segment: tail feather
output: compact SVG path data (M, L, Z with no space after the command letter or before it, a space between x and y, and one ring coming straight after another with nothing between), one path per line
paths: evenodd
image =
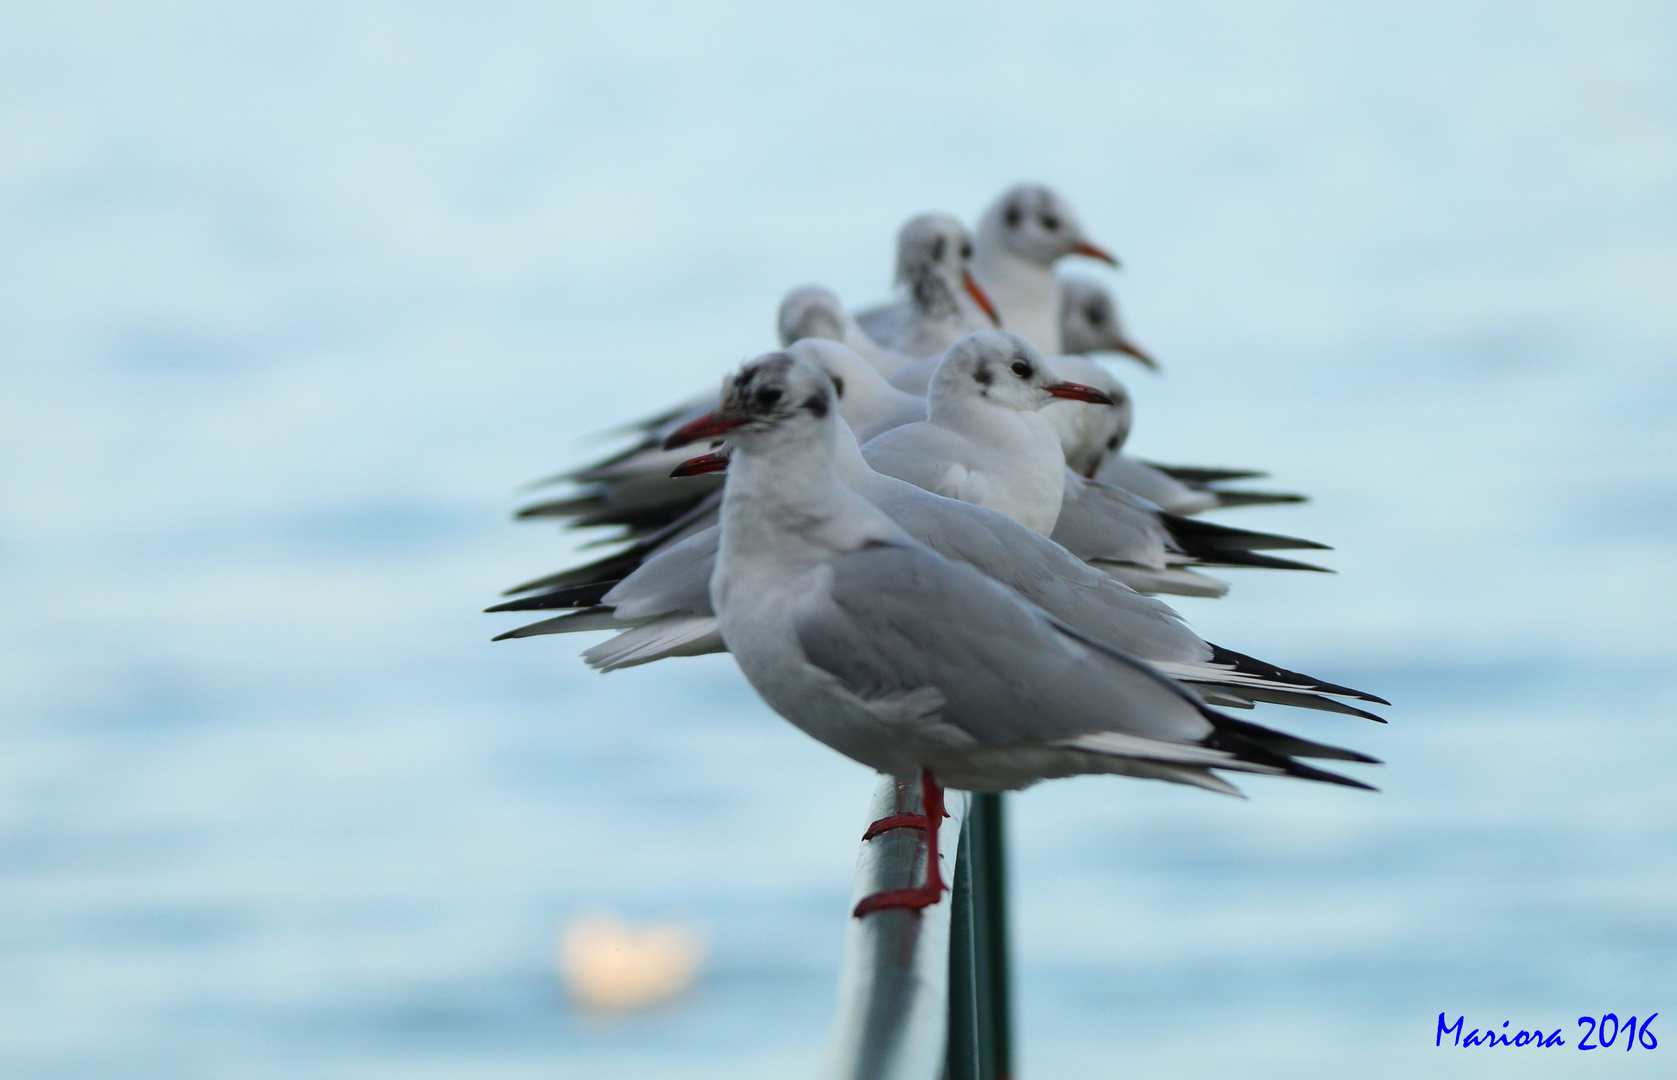
M1216 508L1221 509L1255 505L1273 505L1303 503L1309 501L1308 496L1294 493L1275 493L1227 490L1223 489L1201 489L1217 498Z
M1141 462L1185 484L1196 487L1225 481L1268 478L1268 472L1256 470L1210 467L1166 465L1153 462Z
M1331 546L1305 539L1235 528L1203 520L1164 514L1160 518L1173 539L1187 552L1197 555L1216 552L1296 549L1331 550Z
M501 612L593 607L618 583L614 580L603 580L557 589L549 592L505 602L485 609L489 613Z
M623 629L626 624L615 619L613 609L606 607L596 607L562 615L497 635L491 640L496 641L551 634L616 629Z
M1209 663L1228 667L1233 671L1299 686L1303 686L1320 692L1355 698L1361 700L1389 706L1390 702L1378 696L1273 665L1215 644L1211 644L1212 654Z

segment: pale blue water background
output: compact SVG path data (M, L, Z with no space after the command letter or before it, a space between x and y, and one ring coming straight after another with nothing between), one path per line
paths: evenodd
M503 586L564 564L567 540L506 521L516 485L594 452L584 434L664 404L771 344L773 304L789 285L822 280L859 305L885 293L894 227L921 209L974 214L1017 178L1053 182L1130 268L1108 279L1166 376L1123 370L1140 403L1135 448L1167 461L1265 466L1316 502L1221 518L1331 541L1337 577L1241 573L1228 600L1181 605L1212 640L1391 696L1391 726L1273 711L1262 717L1384 756L1380 796L1253 780L1248 803L1121 780L1055 783L1014 799L1021 1076L1670 1076L1677 1072L1677 811L1672 792L1677 486L1677 17L1669 5L1469 3L1360 6L1315 3L1056 6L384 4L5 4L0 69L0 1075L35 1078L787 1077L812 1075L826 1038L852 864L870 777L766 713L723 657L593 676L564 639L487 643L512 621L475 614ZM652 1013L598 1022L564 1003L550 960L563 920L591 905L688 918L708 929L713 959L694 994ZM1434 1050L1438 1011L1567 1031L1581 1013L1662 1011L1657 1052Z

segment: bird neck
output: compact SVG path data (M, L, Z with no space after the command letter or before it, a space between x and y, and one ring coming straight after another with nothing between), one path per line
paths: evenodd
M737 448L731 459L722 501L723 545L734 558L765 562L805 564L816 562L838 551L853 550L874 539L895 539L900 531L867 502L840 483L835 467L835 448L833 440L812 440L774 448L769 454Z

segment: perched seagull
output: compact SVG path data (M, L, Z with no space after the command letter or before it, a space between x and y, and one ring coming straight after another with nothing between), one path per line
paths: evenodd
M570 475L575 482L586 486L581 494L535 504L520 511L519 518L555 517L573 519L575 527L614 524L626 526L625 539L656 530L680 518L721 486L721 478L684 474L673 478L672 471L692 455L680 450L666 450L662 444L669 434L694 418L714 410L720 398L714 394L701 396L660 418L637 444L614 456ZM845 392L840 399L840 413L863 439L926 416L926 400L895 389L857 353L838 341L810 336L787 347L795 355L819 367Z
M805 285L789 291L781 302L777 316L780 343L783 348L807 338L819 338L841 342L873 365L885 378L890 379L916 359L878 344L866 334L832 291L819 285Z
M981 218L974 247L973 273L999 313L1002 327L1026 337L1048 357L1064 353L1060 335L1061 286L1051 267L1062 257L1076 253L1117 265L1117 259L1087 239L1071 207L1053 191L1039 184L1020 184L1003 193Z
M1217 596L1227 591L1226 584L1192 570L1196 564L1320 570L1308 564L1256 554L1259 550L1324 547L1314 542L1189 521L1115 487L1081 477L1067 468L1060 435L1043 413L1056 398L1113 407L1114 401L1096 388L1060 379L1027 340L1005 331L983 331L967 337L948 350L932 381L925 422L896 427L863 444L863 454L873 469L936 493L996 509L1102 567L1141 591Z
M1112 400L1094 388L1060 379L1025 338L1005 331L982 331L964 338L946 351L929 387L926 421L892 429L863 444L868 461L877 470L933 492L998 510L1045 536L1051 532L1059 514L1065 465L1058 434L1039 409L1058 398L1112 406Z
M1199 572L1201 568L1248 566L1319 571L1319 567L1258 553L1276 549L1324 548L1310 541L1188 520L1110 485L1084 479L1065 469L1058 436L1030 407L1056 395L1022 386L1027 380L1045 381L1039 355L1022 339L999 332L983 332L953 347L952 383L940 396L952 398L953 429L930 423L897 425L920 399L882 393L866 364L838 343L813 339L797 343L790 351L835 375L840 411L864 435L879 426L890 428L863 449L868 466L935 492L990 506L1042 531L1052 529L1056 541L1139 591L1216 597L1226 593L1228 584ZM710 489L656 530L650 530L629 548L591 564L523 584L508 593L573 590L564 601L514 602L519 609L593 604L605 590L664 548L714 523L719 502ZM673 472L687 478L722 467L716 458L703 467L688 461ZM978 383L981 359L993 385ZM1097 400L1077 407L1112 413ZM1013 410L991 399L1009 397ZM853 403L854 385L867 388ZM1021 363L1028 376L1022 377L1011 365ZM669 452L661 450L660 465L668 465ZM1085 395L1085 387L1057 392Z
M1143 596L1004 515L972 504L940 496L876 472L868 465L847 425L829 416L820 428L833 443L835 475L919 542L944 557L970 565L1095 640L1138 656L1193 687L1213 703L1245 708L1260 700L1377 718L1336 698L1345 697L1386 705L1383 699L1271 665L1202 641L1165 603ZM672 657L725 651L707 590L718 550L720 527L714 523L663 549L620 580L580 584L497 605L491 611L571 610L567 614L503 634L503 639L608 628L622 632L582 654L591 666L607 671ZM726 460L707 454L688 465L708 469ZM709 415L692 423L706 431L715 420Z
M967 333L1000 325L993 302L968 269L974 246L965 226L947 214L918 215L903 226L898 235L896 282L904 294L896 301L861 313L856 320L870 339L908 357L923 357L941 353Z
M727 434L734 449L722 506L722 534L710 593L722 633L747 679L771 707L816 739L874 770L922 782L931 844L943 785L978 791L1015 790L1051 777L1097 772L1160 779L1236 793L1214 770L1290 776L1365 788L1366 784L1303 764L1300 756L1371 762L1365 755L1304 740L1223 715L1145 662L1087 638L971 568L937 556L837 479L832 443L820 428L837 403L827 377L784 354L770 354L742 370L711 422L686 432L695 439ZM921 908L937 902L944 890L932 853L924 886L873 895L857 905L857 916L888 907Z
M1156 372L1160 367L1154 358L1134 343L1125 332L1113 299L1100 283L1084 276L1066 275L1059 278L1060 296L1059 323L1061 352L1070 356L1110 351L1126 354Z

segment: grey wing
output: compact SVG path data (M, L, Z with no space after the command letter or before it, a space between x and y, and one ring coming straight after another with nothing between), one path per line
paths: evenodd
M874 343L890 348L901 334L908 315L907 304L899 299L861 311L855 315L855 322Z
M1067 470L1062 508L1051 538L1080 558L1089 561L1107 561L1160 569L1166 565L1167 555L1173 546L1168 533L1159 519L1156 507L1116 487L1086 480Z
M1055 542L993 510L945 498L904 484L881 485L876 503L917 540L941 555L967 564L1007 586L1058 619L1090 637L1149 661L1195 662L1210 658L1211 650L1167 604L1142 595L1082 561Z
M714 615L710 595L710 581L716 560L720 537L720 525L712 525L657 553L602 597L601 603L615 607L618 619L627 621L674 613Z
M1214 494L1196 490L1156 468L1118 453L1101 466L1094 476L1097 480L1114 485L1155 503L1171 513L1190 515L1218 506L1218 497Z
M875 471L907 482L928 491L937 492L949 474L952 464L963 460L966 448L961 445L961 439L946 429L922 421L893 428L867 441L862 447L863 457Z
M1171 742L1198 742L1213 731L1195 698L1145 664L1112 651L1091 648L995 582L918 546L879 544L833 559L829 587L810 595L795 616L796 636L808 662L833 675L863 700L898 697L931 687L945 699L942 720L963 730L984 746L1040 745L1100 732L1116 732Z

